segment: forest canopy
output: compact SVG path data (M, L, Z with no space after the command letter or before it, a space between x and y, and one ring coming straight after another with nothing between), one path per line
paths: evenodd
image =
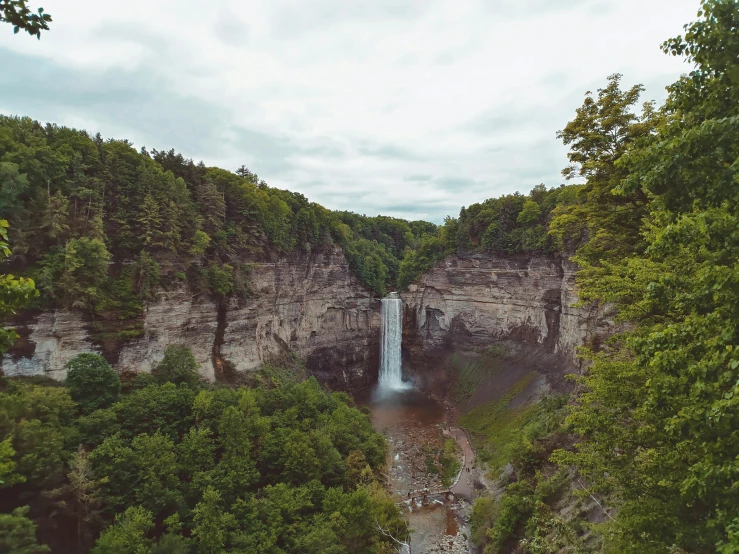
M280 386L226 388L199 383L185 352L172 352L154 381L147 373L121 384L118 374L98 355L82 354L70 362L66 386L0 378L0 551L38 553L47 551L71 553L210 553L233 552L292 553L392 553L393 537L405 539L408 532L399 510L380 484L387 449L384 438L374 430L367 414L360 412L346 394L325 392L314 379L287 382ZM190 371L197 379L182 379Z

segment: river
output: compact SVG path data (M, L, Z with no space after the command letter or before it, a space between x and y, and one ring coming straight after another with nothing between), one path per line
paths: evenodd
M429 471L429 461L443 446L447 422L447 411L444 406L414 388L399 391L390 391L380 394L376 392L357 398L357 404L368 407L374 427L386 436L389 446L388 483L411 527L411 553L416 554L431 552L468 553L467 539L469 530L465 522L469 518L470 504L460 497L450 500L446 494L428 494L425 504L422 499L425 488L432 493L449 488L442 485L439 475ZM466 490L467 479L460 479L460 483L453 490ZM458 441L463 451L467 437L463 435ZM468 454L465 465L471 465L471 458ZM449 437L454 435L453 431L446 431Z

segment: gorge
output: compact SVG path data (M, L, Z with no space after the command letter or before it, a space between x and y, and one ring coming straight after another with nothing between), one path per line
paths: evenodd
M292 351L303 357L308 372L337 390L359 390L377 383L380 364L381 306L384 301L395 309L401 302L400 298L381 300L354 277L340 248L307 256L297 256L270 263L252 263L250 277L253 297L228 303L220 320L217 300L188 291L186 287L160 293L157 300L149 304L143 316L143 334L105 355L121 371L149 371L161 358L167 344L182 344L191 347L203 377L210 380L223 379L218 366L228 362L233 372L249 372ZM482 351L496 341L510 345L511 355L525 360L550 375L554 366L560 373L575 368L574 348L589 341L597 341L607 333L607 323L589 308L575 308L574 265L558 255L503 256L479 255L451 255L437 264L403 295L403 356L410 361L420 381L439 375L438 361L453 351ZM58 310L38 313L21 320L18 328L23 339L1 359L5 375L43 375L63 380L65 363L81 352L103 351L91 322L75 311ZM394 352L386 362L398 367L400 352ZM391 386L399 386L396 375Z
M275 161L262 166L282 189L269 185L243 164L233 171L209 166L171 150L158 150L27 117L0 116L0 551L40 554L221 553L388 554L421 544L421 552L731 554L739 551L739 506L736 501L739 449L739 72L739 0L705 0L684 33L662 43L662 50L691 67L667 88L662 105L640 98L645 88L612 73L556 132L569 162L551 187L540 182L536 164L552 161L535 147L512 160L520 175L494 167L507 188L495 189L456 133L471 136L487 157L496 141L517 146L521 137L536 137L513 105L495 108L507 118L468 113L451 134L423 133L435 143L421 155L419 128L387 104L394 144L355 141L369 120L355 121L351 134L290 153L277 144L244 145L243 162L256 163L270 149ZM304 197L284 163L297 154L319 178L309 183L334 210ZM280 136L320 139L323 115L302 91L298 96L313 119L281 130ZM417 89L416 118L437 126L443 119L439 92ZM526 87L561 102L578 81L558 73L550 82L557 95L530 81ZM17 4L37 35L50 18L25 9L23 1L6 3L5 14ZM413 201L440 209L443 196L465 204L456 214L422 211ZM359 199L350 189L363 160L368 187ZM379 153L407 161L385 172L374 163ZM184 117L178 144L191 144L193 119ZM234 65L234 74L258 85L259 74ZM429 162L439 156L457 160L442 173ZM416 190L411 203L380 190ZM578 79L583 44L558 39L558 46L575 45ZM210 159L227 160L228 148L218 143ZM385 209L393 215L368 216L348 210ZM455 78L459 91L488 94ZM46 112L62 116L58 103L44 101ZM331 153L332 163L314 164L319 152ZM477 67L464 65L464 73L479 81ZM454 93L448 108L466 107ZM536 120L552 121L536 110L527 110ZM280 40L293 53L296 42Z

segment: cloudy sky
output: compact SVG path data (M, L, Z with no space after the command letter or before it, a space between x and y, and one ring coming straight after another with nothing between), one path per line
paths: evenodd
M658 46L696 16L699 0L174 0L30 0L32 8L42 5L53 18L52 29L39 41L27 35L13 35L10 25L0 27L0 113L25 115L133 141L137 147L178 150L186 156L233 170L243 163L271 185L298 191L330 208L440 222L446 214L456 215L460 207L499 194L530 190L535 184L560 185L567 152L554 136L574 114L586 90L597 90L611 73L624 73L624 86L641 83L647 87L645 99L664 99L664 87L689 68L681 60L663 55Z

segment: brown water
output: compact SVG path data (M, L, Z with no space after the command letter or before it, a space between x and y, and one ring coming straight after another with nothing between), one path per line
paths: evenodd
M411 541L412 552L446 551L451 547L453 536L459 541L459 525L455 511L459 506L446 501L443 495L432 496L428 504L424 505L417 499L412 501L408 499L409 492L414 497L426 487L433 491L443 489L438 475L428 472L427 457L434 454L443 445L446 410L444 406L415 389L381 395L371 394L357 398L357 404L368 407L374 427L388 438L389 450L388 478L390 487L399 502L412 530Z

